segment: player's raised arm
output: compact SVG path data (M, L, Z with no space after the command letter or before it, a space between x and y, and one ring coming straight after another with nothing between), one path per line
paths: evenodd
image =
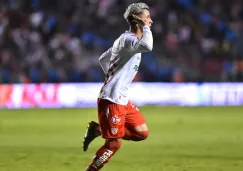
M143 29L143 36L140 40L137 36L133 35L126 37L125 42L125 47L131 51L134 51L136 53L147 52L152 51L153 47L153 38L152 33L149 26L144 26Z
M100 56L99 61L100 64L102 69L103 69L104 73L107 74L109 67L110 61L112 50L112 48L110 48Z
M140 53L145 52L152 51L153 47L153 37L150 28L151 27L153 22L150 16L149 7L145 4L134 4L130 6L129 6L124 14L124 18L126 19L128 23L130 28L130 32L134 33L127 36L124 41L125 41L125 48L126 48L130 51L136 53Z

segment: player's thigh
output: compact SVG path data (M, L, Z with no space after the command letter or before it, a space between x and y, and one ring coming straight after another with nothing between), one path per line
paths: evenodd
M125 132L124 133L125 119L125 111L124 106L113 103L107 100L101 99L100 99L98 103L98 111L99 123L101 130L102 137L106 139L114 139L121 138L124 136Z
M127 111L125 119L125 127L130 128L128 129L132 129L138 132L148 131L148 127L147 125L144 117L137 107L137 106L132 103L129 100L129 102L126 107L127 107Z

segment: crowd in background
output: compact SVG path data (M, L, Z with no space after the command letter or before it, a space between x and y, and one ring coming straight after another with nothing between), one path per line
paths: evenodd
M103 82L104 74L99 65L98 59L101 54L109 48L117 37L128 29L128 25L123 17L126 7L133 2L139 2L132 0L0 0L0 83L31 83L50 82L54 83L65 82ZM141 65L134 81L159 82L236 82L243 81L243 0L233 0L229 1L217 0L144 0L150 7L151 16L154 22L152 29L154 37L154 47L152 52L143 54Z

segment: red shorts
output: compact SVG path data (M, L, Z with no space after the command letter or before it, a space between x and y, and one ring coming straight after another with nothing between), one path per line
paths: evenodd
M124 136L125 132L125 127L131 129L135 127L146 123L144 118L136 106L129 101L127 105L120 105L104 99L98 99L98 112L99 124L101 129L102 137L107 139L108 138L121 138Z

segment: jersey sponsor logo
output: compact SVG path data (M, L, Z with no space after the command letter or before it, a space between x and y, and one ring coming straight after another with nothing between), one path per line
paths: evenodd
M121 117L120 119L117 115L115 115L111 118L111 122L114 124L115 124L119 123L121 121Z
M94 167L96 169L100 167L113 153L111 150L107 150L104 154L97 159L92 165L92 167Z
M134 68L135 71L138 71L138 67L139 69L138 65L135 65Z
M113 128L115 127L111 128L111 132L114 136L115 135L118 133L118 128Z

